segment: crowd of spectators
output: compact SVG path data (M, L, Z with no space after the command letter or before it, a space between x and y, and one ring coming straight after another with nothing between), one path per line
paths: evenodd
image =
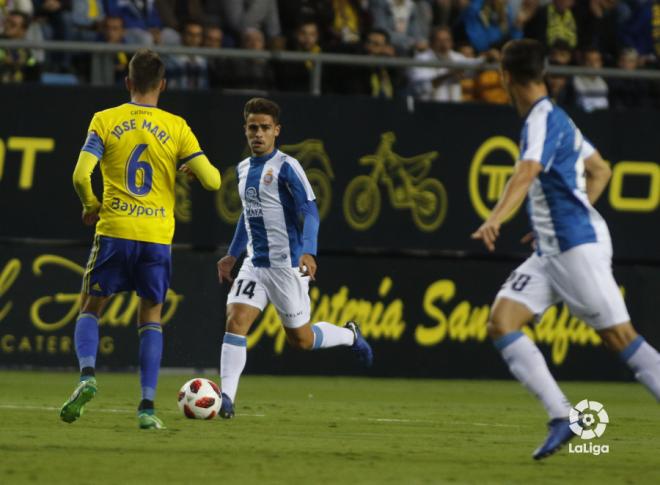
M465 69L324 66L323 92L360 94L385 98L408 95L427 101L506 103L507 96L500 86L498 71L471 71L468 66L499 60L501 46L510 39L535 38L547 45L550 64L592 67L615 67L626 70L657 69L660 64L660 0L72 0L0 0L0 39L65 40L121 44L176 45L217 49L286 50L310 53L337 53L461 61ZM309 92L313 61L298 63L204 57L196 55L174 55L166 57L168 84L174 89L230 89ZM131 52L102 55L34 52L26 49L0 49L0 83L39 81L103 84L123 83ZM587 76L552 76L547 79L551 94L558 103L590 111L614 107L644 107L659 99L657 82Z

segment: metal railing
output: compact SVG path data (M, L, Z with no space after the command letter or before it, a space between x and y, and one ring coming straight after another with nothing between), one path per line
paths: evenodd
M434 68L447 68L474 71L498 69L498 64L450 61L441 60L427 61L401 57L386 57L346 54L322 53L317 54L287 51L261 51L227 48L216 49L212 48L196 48L160 45L148 47L162 55L192 55L213 58L256 60L299 63L309 61L314 62L314 67L310 72L310 92L315 95L321 95L321 83L324 65L371 66L398 68L427 67ZM46 51L76 53L87 53L100 55L122 52L133 52L146 46L137 44L115 44L65 41L28 41L0 40L0 49L29 49ZM585 67L569 66L556 66L550 65L547 70L547 74L573 76L585 75L612 78L641 79L660 81L660 70L625 70L613 68L594 69Z

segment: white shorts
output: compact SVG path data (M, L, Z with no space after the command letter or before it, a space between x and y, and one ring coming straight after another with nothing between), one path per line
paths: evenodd
M284 326L290 328L299 328L310 321L309 277L301 275L298 268L287 267L281 268L264 268L254 267L251 262L246 260L233 283L226 304L240 303L255 307L263 311L269 301L273 303Z
M518 302L526 306L536 315L540 315L550 306L560 301L564 301L574 315L583 320L596 330L602 330L630 320L624 300L612 273L611 262L611 247L609 243L589 243L577 246L557 255L543 256L533 255L513 271L497 295L495 299L504 297Z

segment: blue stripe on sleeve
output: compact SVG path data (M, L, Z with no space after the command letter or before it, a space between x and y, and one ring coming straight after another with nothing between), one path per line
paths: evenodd
M101 159L103 155L104 151L104 145L102 139L93 131L88 133L88 136L81 150L86 151L94 155L99 159Z
M235 232L228 251L228 254L237 258L245 251L248 239L247 231L245 225L244 215L241 214L235 230Z
M318 238L318 234L320 223L320 219L317 207L315 201L307 201L305 205L303 206L302 211L304 215L303 236L303 242L302 253L315 255L317 254Z
M199 156L204 154L203 150L198 152L194 153L184 158L180 159L180 162L183 163L187 162Z
M302 180L289 164L285 164L282 168L284 171L287 185L292 196L295 207L295 213L304 219L302 238L302 253L316 255L317 251L317 242L320 220L317 207L315 202L308 200L308 195ZM294 265L296 261L292 261Z

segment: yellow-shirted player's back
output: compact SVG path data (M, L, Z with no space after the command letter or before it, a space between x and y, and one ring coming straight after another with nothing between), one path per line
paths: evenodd
M130 103L125 104L96 113L90 125L88 137L98 137L97 144L103 178L104 190L99 222L96 229L97 234L126 239L165 244L171 244L174 231L175 180L178 163L188 161L203 154L196 138L184 119L155 107Z

